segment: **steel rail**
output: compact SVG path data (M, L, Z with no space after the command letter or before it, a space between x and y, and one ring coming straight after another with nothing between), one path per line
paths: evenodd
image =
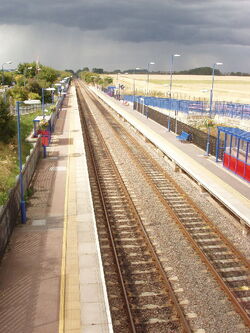
M122 288L123 296L125 301L127 314L129 319L129 324L131 331L131 332L136 333L136 330L132 314L130 307L130 305L126 291L125 284L121 270L119 262L118 255L116 250L112 232L111 227L109 221L109 217L106 209L104 196L103 195L96 165L94 154L93 150L90 143L90 137L89 139L88 129L85 118L81 115L81 120L84 127L84 133L87 139L86 142L91 158L92 166L96 177L96 181L98 186L99 195L101 199L101 202L106 221L107 229L108 227L109 237L110 241L112 246L111 245L112 251L114 256L120 282L120 284ZM81 113L82 113L84 108L88 108L87 103L86 105L85 102L83 107L83 103L84 98L79 96L79 90L77 90L78 105L79 103Z
M197 243L192 237L185 227L181 221L179 217L170 205L166 201L162 194L153 180L149 177L144 168L138 160L138 156L135 156L127 145L125 145L126 149L136 164L140 169L144 177L154 190L160 200L174 220L178 223L178 226L200 256L202 260L207 266L210 271L214 276L221 287L226 293L231 300L235 307L237 312L241 315L246 324L246 325L250 326L250 320L249 315L243 307L239 300L233 293L229 287L215 268L207 256L202 250ZM204 213L184 191L166 172L166 171L162 169L156 161L148 154L144 151L146 155L146 159L150 159L151 163L158 169L160 169L165 178L172 184L181 195L209 226L236 257L242 264L242 266L246 266L249 270L250 266L249 261L235 248L231 242L227 239ZM91 92L92 100L102 108L102 113L105 108L100 101L96 100ZM129 138L133 143L133 145L138 145L138 142L128 133L125 134L129 136ZM122 139L120 135L116 135L117 138L124 147L124 139ZM116 123L117 121L113 116L109 114Z
M136 220L138 224L139 230L145 241L151 254L153 260L161 277L161 279L165 285L166 290L170 295L173 304L175 308L180 319L181 324L185 332L191 333L192 331L188 322L185 316L172 287L169 281L158 257L144 227L141 220L139 215L129 194L128 195L127 189L121 176L113 160L112 156L105 143L104 144L106 148L106 152L109 156L112 161L112 165L114 170L116 174L119 179L119 181L122 185L124 192L127 193L127 199L129 200L129 204L133 212L133 215L136 216ZM104 140L99 130L98 131L98 136L103 143ZM111 226L109 225L110 238L114 237L113 236ZM116 260L119 265L119 259L116 253ZM105 200L102 195L103 204L105 207ZM108 214L105 210L105 215L108 221ZM126 294L126 289L124 284L124 291ZM113 239L112 241L112 245L115 246ZM129 304L129 299L128 302Z

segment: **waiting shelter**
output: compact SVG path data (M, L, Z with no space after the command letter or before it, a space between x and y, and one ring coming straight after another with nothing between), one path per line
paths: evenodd
M108 86L107 89L107 94L112 97L114 96L116 88L116 86Z
M250 132L245 131L238 128L224 127L218 126L218 134L216 148L216 162L218 162L221 158L223 162L223 166L250 182Z

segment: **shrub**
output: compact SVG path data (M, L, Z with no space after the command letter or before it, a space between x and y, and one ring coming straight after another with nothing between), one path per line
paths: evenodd
M0 141L7 143L16 135L16 123L14 117L10 114L10 110L8 102L5 102L3 98L1 96L0 98Z

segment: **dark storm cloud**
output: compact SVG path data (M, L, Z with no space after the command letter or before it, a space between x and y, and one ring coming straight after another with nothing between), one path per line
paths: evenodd
M0 23L5 24L30 25L57 24L66 27L74 27L80 29L83 33L94 31L112 40L131 42L141 42L164 41L181 43L186 45L195 44L218 44L249 45L250 17L249 1L239 0L209 0L205 1L199 0L156 0L149 2L145 0L115 0L88 0L78 0L71 2L64 0L55 1L41 0L34 0L25 2L20 0L10 0L0 4Z

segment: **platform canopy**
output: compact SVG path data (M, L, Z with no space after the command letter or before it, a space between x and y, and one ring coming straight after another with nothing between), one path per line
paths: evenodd
M238 128L226 127L218 126L218 131L220 131L230 135L232 135L240 139L245 141L250 142L250 132L248 132Z
M216 163L221 158L223 162L223 166L232 171L236 174L248 181L250 181L250 132L248 132L238 128L224 127L218 126L218 135L216 147ZM224 133L224 135L220 135Z

